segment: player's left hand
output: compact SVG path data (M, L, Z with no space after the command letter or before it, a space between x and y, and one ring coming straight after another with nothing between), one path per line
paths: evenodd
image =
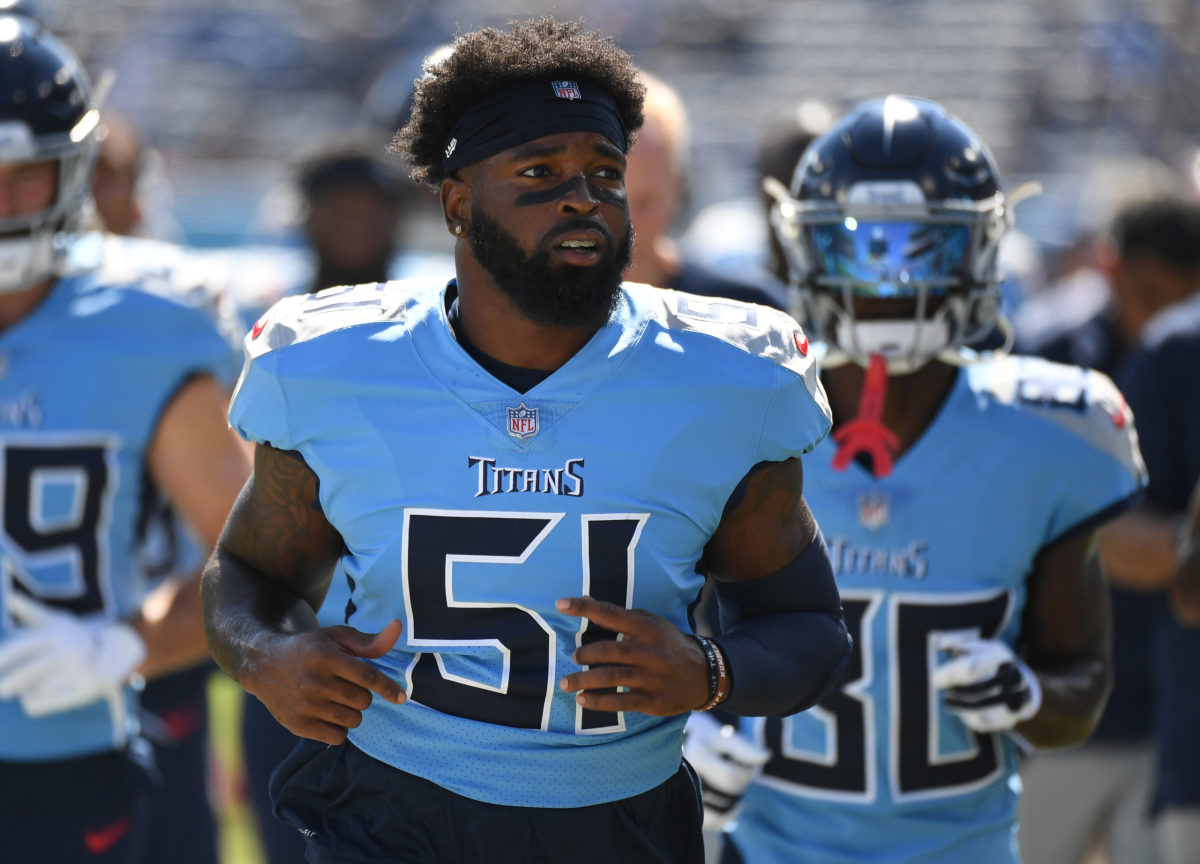
M146 646L139 634L125 622L81 617L49 607L28 596L13 591L9 593L7 604L14 620L22 626L0 641L0 699L19 698L26 715L37 717L73 709L119 693L145 658Z
M594 624L622 635L621 639L600 640L581 646L573 655L574 661L586 669L563 677L559 683L563 691L577 693L576 702L589 709L609 712L634 711L657 716L677 715L696 708L708 702L709 683L706 658L697 642L666 619L640 609L629 609L589 597L561 598L557 603L558 610L569 615L586 618ZM622 691L611 691L615 687L626 688Z
M938 650L950 658L933 671L932 682L934 686L945 691L945 704L972 730L985 733L1005 731L1034 716L1041 706L1041 689L1036 676L1013 652L1007 644L998 640L946 635L938 643Z

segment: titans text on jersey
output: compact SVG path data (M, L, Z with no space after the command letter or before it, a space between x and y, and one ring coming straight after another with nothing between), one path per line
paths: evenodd
M528 492L579 497L583 496L584 484L582 473L585 460L581 458L568 458L562 466L551 468L506 467L498 464L496 458L469 456L467 465L477 467L477 485L474 497L515 492Z
M357 747L380 760L476 800L522 806L579 807L633 796L660 784L678 771L683 718L584 710L555 683L577 668L570 657L579 645L612 636L593 623L558 612L556 599L583 594L661 615L683 629L704 580L694 569L732 491L755 463L788 459L810 450L829 429L829 409L795 322L781 313L636 285L624 285L614 317L569 362L527 392L518 394L472 361L455 338L446 312L452 284L396 282L336 289L284 300L269 311L246 341L247 362L231 409L231 424L248 439L300 453L319 479L320 504L347 547L334 578L352 586L350 624L368 633L399 617L405 625L396 647L376 664L404 685L410 701L398 706L376 699L349 737Z

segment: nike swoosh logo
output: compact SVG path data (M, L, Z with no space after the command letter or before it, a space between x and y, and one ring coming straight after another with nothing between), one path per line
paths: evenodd
M105 827L94 831L84 831L84 839L86 847L92 855L101 855L125 836L132 829L132 820L128 817L122 817Z
M251 338L256 340L267 324L267 318L265 315L257 321L253 326L251 333Z

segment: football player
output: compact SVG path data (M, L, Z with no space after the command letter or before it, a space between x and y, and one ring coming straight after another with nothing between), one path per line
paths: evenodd
M222 379L228 375L231 336L219 326L208 294L179 292L173 282L125 267L72 270L75 233L86 223L100 118L86 74L70 50L30 18L0 15L0 233L0 449L5 507L0 536L0 812L6 855L15 860L139 862L144 842L150 775L138 726L137 682L195 663L206 654L199 610L198 572L176 574L151 592L142 532L148 488L163 492L202 544L211 546L249 469L245 451L225 426Z
M806 339L786 313L621 282L632 239L623 177L630 138L642 120L642 89L630 58L605 36L547 18L463 34L448 57L427 67L398 143L420 179L439 191L446 229L456 240L456 278L335 288L279 302L246 339L248 360L230 414L234 428L258 443L252 480L236 505L204 577L205 610L214 657L287 728L306 738L272 776L275 810L307 834L309 861L691 861L702 855L698 788L680 753L686 712L719 704L738 714L785 713L804 709L835 681L849 650L827 554L802 495L800 456L825 434L829 419ZM687 615L706 578L713 578L730 626L713 639L692 638ZM321 628L314 613L333 579L351 586L347 624Z
M1129 412L1110 380L1095 372L1002 354L978 356L968 346L1000 326L996 255L1012 213L989 149L966 125L929 100L892 96L859 104L805 150L789 190L776 188L775 227L788 259L801 317L819 349L835 430L805 463L805 492L827 538L854 645L851 667L834 693L803 715L741 721L738 738L708 718L689 733L686 753L706 783L706 826L731 826L725 860L752 862L1016 862L1017 770L1021 747L1063 747L1085 740L1099 717L1109 689L1110 626L1106 592L1095 554L1097 526L1139 499L1146 479Z

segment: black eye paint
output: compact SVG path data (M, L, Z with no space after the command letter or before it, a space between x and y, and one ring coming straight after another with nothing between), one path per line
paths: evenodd
M580 184L585 184L588 191L592 197L606 205L622 208L626 208L626 197L622 187L621 191L606 189L587 182L583 177L574 177L546 190L528 192L518 196L514 202L515 206L521 207L539 205L551 203L576 190Z

